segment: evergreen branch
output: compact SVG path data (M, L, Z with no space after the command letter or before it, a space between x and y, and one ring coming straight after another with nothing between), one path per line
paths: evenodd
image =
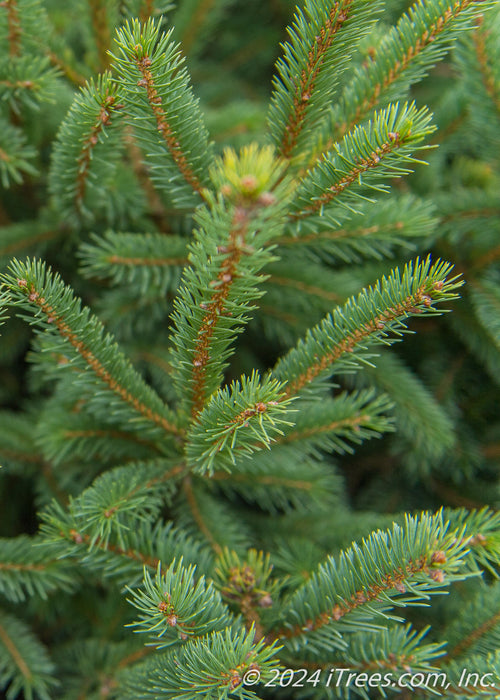
M345 208L340 207L326 210L320 218L304 219L288 225L284 234L275 242L281 250L292 251L296 255L306 253L313 259L319 258L347 263L359 262L368 256L377 259L393 256L396 249L400 247L406 250L412 248L434 232L438 222L428 201L409 195L396 196L392 195L377 202L376 206L371 202L356 202L356 212L350 212L347 218Z
M10 272L3 276L4 284L10 291L15 304L34 315L34 324L53 341L53 352L65 354L70 352L73 358L72 365L81 370L89 369L92 373L79 371L75 379L84 393L88 394L88 400L97 417L104 414L104 419L108 421L113 411L120 415L120 424L124 420L132 420L131 427L135 430L154 430L155 434L181 435L183 431L160 398L144 381L121 352L110 336L105 334L103 326L62 281L58 274L54 274L40 261L22 263L14 260L10 267ZM103 406L102 395L107 397ZM97 386L102 391L95 393ZM60 370L66 372L64 366Z
M123 548L117 545L96 540L93 545L92 554L86 555L83 563L89 565L93 572L101 570L107 577L118 578L125 586L134 576L139 577L139 567L147 566L153 570L160 564L160 557L150 552L145 553L146 547L144 541L145 528L140 532L142 539L141 546ZM69 533L69 538L75 545L82 545L86 552L91 543L91 536L72 529ZM147 537L151 537L151 526L146 529ZM158 526L153 530L153 534L161 534ZM158 536L153 542L158 544Z
M462 662L453 661L446 666L446 676L452 680L447 689L442 692L445 697L449 697L453 700L466 700L470 698L481 698L497 700L500 681L500 651L496 651L485 656L477 654L467 658L467 669L464 669Z
M293 100L293 110L285 127L283 140L281 146L281 152L284 157L290 158L297 144L298 137L305 125L305 115L307 104L311 98L311 94L315 89L315 84L326 53L331 47L336 34L341 30L343 25L347 19L351 10L352 0L344 0L342 3L337 3L330 8L329 15L316 38L315 47L309 51L306 67L302 70L300 83L296 88Z
M125 690L124 698L128 700L144 700L155 697L160 693L163 698L174 700L191 700L198 695L206 700L227 700L231 698L242 700L257 700L256 694L242 685L245 674L249 671L258 671L264 681L271 678L270 670L277 665L273 658L277 649L273 646L266 646L262 640L255 643L255 634L253 630L249 632L226 629L186 643L174 655L166 653L155 657L132 670L124 682Z
M129 124L125 127L124 134L124 139L130 164L137 180L146 197L151 217L157 222L161 231L169 231L170 227L168 216L169 213L164 205L160 196L155 187L151 178L151 174L147 165L144 161L141 149L137 143L134 134L133 127Z
M89 548L93 547L98 542L100 546L106 547L111 537L122 550L126 549L126 536L130 528L142 521L152 521L158 514L165 501L170 501L174 490L174 483L186 473L186 467L182 464L173 464L164 459L154 461L138 462L109 470L95 480L78 498L71 501L69 510L76 520L80 520L81 524L78 529L80 534L90 533Z
M244 558L240 556L235 552L225 549L217 561L215 572L215 582L225 602L234 610L242 613L247 631L255 628L255 638L260 641L264 636L261 618L267 609L271 608L279 596L280 582L272 578L272 566L270 562L270 556L254 549L249 550Z
M430 115L426 108L417 110L414 104L394 104L375 114L374 118L367 125L355 127L353 131L345 135L341 142L335 145L333 151L324 154L320 162L307 173L297 189L291 216L292 220L302 219L322 210L333 202L338 206L351 207L350 203L363 197L363 192L368 189L385 191L380 182L389 178L399 177L411 171L404 165L415 161L411 154L420 147L416 145L433 131L434 127L430 125Z
M178 38L185 54L193 58L203 47L203 43L218 31L218 25L224 18L224 13L234 0L186 0L182 3L178 3L171 21L175 34Z
M474 267L482 267L495 260L495 255L498 255L497 246L497 220L500 215L500 207L496 193L471 187L456 189L453 194L449 193L438 194L435 199L437 206L437 214L440 218L440 227L446 240L460 242L461 247L467 244L467 258L473 262ZM474 243L472 244L471 235L474 231Z
M190 168L185 155L181 149L179 143L166 119L166 114L158 98L158 94L152 74L149 68L151 60L148 56L141 59L136 54L136 63L143 77L140 83L146 89L148 101L156 119L157 128L163 137L173 159L184 178L193 188L198 194L202 195L202 188L201 184Z
M61 400L61 395L67 399L63 386L46 405L44 413L37 424L36 433L36 444L47 461L56 466L77 460L87 464L96 462L116 464L121 461L141 460L164 455L164 451L155 441L142 438L138 433L105 427L92 416L81 410L75 411L74 407L69 408L67 404Z
M324 400L319 403L313 402L301 403L292 429L285 429L282 436L276 438L276 443L284 445L298 445L309 450L328 450L341 454L354 452L351 444L358 445L368 439L379 437L386 432L394 430L393 421L387 414L393 406L389 397L385 395L376 396L375 390L368 390L349 394L345 392L337 396L332 400Z
M271 449L253 455L251 459L239 459L231 469L231 473L225 470L215 471L209 478L217 483L222 492L232 497L236 495L247 502L256 504L259 508L274 514L293 511L309 512L329 508L338 503L343 487L337 473L333 471L331 465L325 464L309 457L306 450L287 445L274 445Z
M200 209L196 214L196 222L201 226L189 248L190 267L185 268L180 290L175 302L173 318L176 328L172 357L173 375L178 395L195 421L212 393L220 386L232 342L248 318L247 313L253 309L252 302L263 294L258 286L264 279L258 272L273 258L270 252L262 247L281 232L289 185L285 182L278 184L283 168L270 148L259 149L253 146L242 150L239 157L232 151L226 151L224 159L213 174L214 182L230 201L211 201L210 209Z
M119 100L117 85L113 82L109 73L104 73L96 81L90 80L76 97L60 129L54 149L49 180L50 189L60 210L68 217L75 212L80 216L90 216L88 207L91 203L94 210L103 198L103 190L106 182L114 172L114 164L120 154L117 138L114 137L119 114L123 107Z
M153 178L159 184L168 184L168 191L178 205L196 205L193 193L203 197L211 158L207 132L203 123L198 103L193 96L184 62L176 45L170 41L171 32L160 35L159 27L151 18L144 26L136 20L126 24L117 31L118 56L113 56L125 95L128 113L135 119L137 139L153 169Z
M437 399L394 353L381 352L376 361L376 367L366 367L364 371L356 376L356 385L375 387L386 393L394 404L394 416L397 435L412 446L412 458L408 460L408 464L414 463L424 473L434 466L454 448L456 442L455 427L451 418Z
M129 624L138 633L146 634L153 640L149 643L160 649L231 626L233 619L212 582L206 582L204 575L195 580L195 566L186 566L181 561L173 561L162 574L160 563L153 581L147 569L144 570L143 590L129 590L133 597L127 600L140 611L139 621Z
M15 603L26 600L28 596L39 596L45 600L48 598L48 594L56 590L69 591L74 585L74 581L67 564L60 561L50 553L39 538L34 538L22 535L13 538L1 538L0 543L0 592L9 600Z
M54 553L61 557L66 557L79 562L90 571L116 581L117 585L138 585L142 579L145 566L152 571L156 570L160 562L169 562L175 559L182 559L188 564L196 565L199 571L206 573L213 567L212 554L201 546L191 537L178 527L174 528L172 522L164 524L160 519L155 524L142 520L136 521L131 515L129 528L122 531L124 548L114 542L114 536L107 542L96 539L91 547L91 533L84 533L85 519L70 513L57 504L52 504L42 515L42 532L46 541L53 547Z
M498 348L500 348L500 322L498 321L500 310L500 281L497 274L492 273L484 275L481 279L476 279L471 282L471 289L470 296L477 318Z
M0 464L15 472L20 466L22 470L27 465L40 465L44 462L36 447L33 437L33 416L19 413L15 414L3 410L0 414Z
M0 284L0 327L4 323L7 317L7 312L6 308L9 302L9 297L7 292L1 288Z
M480 15L477 19L478 28L472 34L472 39L474 44L478 66L484 87L496 110L500 115L500 86L497 82L497 79L491 63L490 57L493 52L491 50L492 47L488 47L488 40L491 34L491 30L483 28L484 21L484 17Z
M59 238L64 232L64 228L54 223L52 224L43 220L36 219L10 224L2 227L0 231L0 265L3 267L11 260L12 256L31 249L39 250L47 242Z
M289 349L313 325L319 322L332 307L332 303L339 304L361 289L366 278L354 274L350 271L334 269L316 260L305 263L285 249L282 259L269 265L266 269L270 274L264 286L266 294L264 298L265 302L259 305L260 311L254 326L258 324L269 339L274 340L284 349Z
M20 90L24 89L29 90L33 89L33 84L31 81L15 79L3 80L3 78L0 82L0 87L5 88L12 90Z
M14 114L19 115L22 106L34 110L39 109L40 101L50 101L57 71L49 67L49 59L42 57L26 55L17 58L13 61L0 59L0 94L2 98L9 106Z
M222 551L220 546L214 537L209 527L207 526L206 521L198 506L197 497L192 485L191 479L188 476L183 482L183 488L187 503L189 507L194 520L200 531L216 553L218 554Z
M498 149L500 3L495 0L417 0L392 31L388 24L408 1L390 0L379 27L373 27L384 0L305 0L295 16L277 71L269 116L271 147L250 146L216 159L174 33L162 34L169 0L77 0L85 12L83 32L77 31L78 7L63 11L49 0L54 29L40 0L0 0L0 96L0 182L24 182L0 203L0 259L33 246L75 273L68 256L78 236L84 295L93 297L93 312L41 261L15 262L0 278L0 321L9 305L36 330L26 382L23 360L31 329L13 322L0 349L0 399L11 409L0 413L0 506L8 539L0 538L0 596L22 609L22 620L0 613L0 691L9 700L106 696L134 700L257 700L257 695L315 699L376 695L370 680L359 688L360 677L426 673L452 681L438 691L448 698L497 697L500 684L500 549L500 513L480 507L492 494L494 458L500 453L494 398L466 373L482 363L497 384L500 377L500 288L495 155ZM204 43L232 0L183 0L176 12L181 32L195 52L208 45L210 60L196 69L209 76L222 58L222 71L202 89L216 137L239 143L260 132L264 117L261 101L219 109L225 92L251 84L229 77L277 27L266 22L265 33L247 43L252 7L227 14L244 32L243 48L234 52L234 37L225 32L217 46ZM456 298L460 282L446 262L417 259L358 292L388 269L384 257L406 258L406 249L434 246L438 236L472 286L452 325L471 353L413 356L437 392L434 398L393 355L372 360L412 329L412 316L439 313L439 304ZM33 164L46 164L57 115L32 111L53 86L63 107L74 87L48 65L69 57L64 72L76 82L71 66L108 61L109 29L120 24L112 73L94 79L78 96L57 137L48 185L32 178ZM436 123L444 125L440 154L393 197L378 197L413 166L431 129L429 112L404 103L410 89L470 27L456 54L455 74L447 63L423 86L438 103ZM479 508L417 515L369 512L362 508L387 509L387 493L402 512L426 499L389 469L403 467L432 498ZM416 606L425 606L459 580L461 601L437 605L434 644L406 626ZM338 456L391 428L390 401L399 433L380 454L347 461L348 474L338 469ZM317 671L332 673L332 664L355 674L343 687L316 687ZM366 375L370 389L347 392L332 383L341 374ZM424 471L437 465L453 480L462 472L472 493L466 494ZM15 536L22 526L35 527L33 506L47 504L38 536ZM30 616L55 655L53 663L24 620ZM273 22L287 12L284 0L274 0L263 9ZM123 643L123 624L145 635L147 650L139 649L132 629ZM297 665L315 673L304 686L294 684ZM236 339L251 322L241 353L229 363ZM253 80L267 51L244 73ZM433 669L447 636L451 652ZM68 640L66 620L72 620L79 640ZM249 670L265 687L248 687ZM71 234L64 247L50 244L61 235ZM125 602L125 589L139 613L135 616ZM456 681L465 667L472 672L466 683ZM404 193L427 192L425 202ZM381 695L400 688L382 683ZM95 214L95 234L86 226Z
M29 627L21 620L0 610L0 686L4 688L8 685L7 700L14 700L22 692L26 698L32 698L34 692L42 700L48 700L52 697L53 689L57 684L54 675L55 667L51 660L45 647L35 636Z
M26 463L31 464L43 464L43 459L39 454L35 454L30 452L16 449L12 450L1 446L0 448L0 459L2 462L2 467L9 466L9 463L19 463L24 466Z
M464 298L460 309L454 313L454 318L450 319L450 324L453 330L473 355L477 357L484 365L490 378L494 383L498 383L500 376L500 353L491 336L477 318L468 299Z
M176 510L179 525L190 535L202 544L206 549L207 543L216 555L220 555L224 547L237 551L245 551L252 545L248 528L238 516L236 510L215 495L205 479L188 475L183 482L183 501L175 502L179 505Z
M256 473L252 464L252 471L247 473L244 472L240 473L234 470L230 473L226 471L215 472L211 475L211 479L215 482L228 482L229 488L238 491L238 485L241 484L241 494L247 496L249 500L253 500L259 503L260 507L265 507L258 496L251 498L252 494L248 493L248 489L252 487L256 490L260 487L281 489L285 488L309 492L313 490L314 486L314 481L310 472L313 471L312 466L317 464L311 461L305 465L309 475L296 479L294 474L289 473L285 476L270 473L260 474ZM277 503L278 497L273 494L270 505L273 510L291 505L287 498L283 503ZM275 457L275 450L273 450L273 460Z
M303 9L297 9L293 25L287 29L291 40L283 45L284 55L277 63L277 74L274 80L274 92L270 107L269 116L272 137L281 155L289 159L298 154L302 156L315 127L323 117L330 102L333 98L341 76L348 62L350 52L369 30L374 19L382 6L377 2L368 3L356 0L340 0L336 3L329 0L307 0Z
M30 54L40 55L45 49L44 45L47 39L53 32L48 19L48 15L41 0L3 0L0 4L0 43L6 50L2 53L8 56L13 65L18 59L23 59Z
M221 314L232 313L227 311L227 301L231 291L237 268L243 254L243 250L239 244L248 232L248 220L246 215L236 217L236 212L231 225L228 244L220 252L225 253L225 258L222 263L216 280L210 302L203 302L206 312L201 322L197 341L193 352L192 367L192 382L194 389L193 394L192 417L196 418L204 406L208 392L206 388L206 382L207 366L210 360L209 349Z
M418 632L409 625L402 626L398 625L366 635L365 633L353 634L350 639L349 647L346 655L350 663L361 670L390 668L395 676L411 668L413 672L424 672L431 673L435 668L436 659L444 654L443 644L432 642L422 643L430 628L424 628Z
M60 56L53 50L47 48L47 56L51 64L55 67L57 71L61 73L72 83L76 86L80 87L84 85L86 81L85 77L76 70L70 65Z
M371 60L357 69L330 117L329 130L337 139L365 119L372 110L404 95L414 83L420 81L435 64L444 57L462 30L470 25L474 16L492 6L488 0L421 0L413 5L407 13L403 14L397 25L390 30L381 42Z
M189 464L199 473L213 472L214 468L222 468L229 469L236 461L236 457L250 455L255 451L269 446L276 434L282 434L281 426L289 423L282 417L288 408L289 400L284 400L282 385L274 379L268 379L261 382L258 373L254 372L250 378L245 377L218 391L209 401L188 433L186 447L186 456Z
M47 70L46 75L53 77L55 73L63 73L76 85L81 85L85 80L60 57L61 53L68 53L69 48L55 31L43 3L39 0L5 0L0 3L0 8L7 8L6 14L0 9L0 45L5 46L9 45L9 51L2 52L6 59L4 64L9 66L9 74L13 75L31 64L35 69L47 59L54 66L56 70ZM52 81L53 87L61 87Z
M23 132L17 127L10 124L4 119L0 117L0 183L4 188L8 188L12 182L18 184L23 181L23 174L32 175L36 175L38 171L33 165L32 162L36 155L35 149L26 143L26 138Z
M460 41L454 54L455 69L459 75L463 75L462 88L467 97L467 124L462 133L470 138L471 134L476 134L474 148L477 157L489 161L493 161L500 142L498 135L498 123L500 116L500 72L498 68L500 57L500 45L497 29L500 18L498 3L494 7L476 19L477 28Z
M469 550L466 564L474 571L479 571L480 567L488 569L497 579L500 566L500 538L499 534L500 524L500 513L486 507L479 510L469 511L465 509L444 509L445 516L449 519L451 527L459 529L465 526L466 530L464 540Z
M306 334L305 339L300 341L296 348L279 360L273 372L279 380L288 382L285 391L285 397L294 396L316 380L332 373L351 371L367 360L366 350L378 344L390 345L397 340L389 334L401 335L406 332L406 319L414 315L424 313L439 313L432 307L433 303L456 298L454 291L460 284L456 278L445 279L451 268L449 264L439 261L432 265L429 257L425 262L418 260L405 266L403 273L396 269L391 274L360 293L357 298L351 297L344 306L336 309L319 324Z
M167 345L153 346L148 345L145 347L139 347L134 356L136 364L143 365L152 378L153 384L165 399L169 402L175 400L175 396L171 379L172 369L170 362L169 349Z
M332 672L333 663L347 670L354 670L361 672L376 673L384 670L391 672L383 676L384 684L387 677L393 679L411 668L413 673L423 672L430 673L435 669L435 660L444 653L442 644L430 643L422 643L424 638L429 633L429 628L425 628L419 632L412 629L410 625L399 625L375 631L354 633L349 637L349 646L335 662L330 658L327 663L314 661L314 653L307 655L307 646L304 650L306 657L299 660L290 658L290 662L295 666L313 669L321 669ZM338 674L334 678L337 682Z
M96 305L96 312L111 333L124 342L130 343L139 338L148 338L153 337L161 342L166 343L168 337L166 332L170 315L172 311L172 302L173 292L168 291L166 295L162 294L160 289L153 286L147 289L144 295L138 293L137 289L120 286L114 289L107 289L102 292L101 297ZM163 326L163 330L160 335L158 332ZM170 394L169 401L173 398Z
M61 684L68 699L71 698L83 700L95 694L103 696L109 695L110 688L114 692L119 686L120 672L149 655L154 650L150 647L138 647L137 638L131 637L125 640L115 641L95 636L87 639L76 638L64 645L57 658Z
M126 284L128 287L132 286L138 290L138 294L144 295L148 288L157 287L163 296L168 290L176 289L179 285L181 269L188 264L186 245L186 239L179 236L167 236L160 234L149 234L141 235L108 231L104 237L93 236L94 243L83 244L80 249L80 256L83 262L82 273L87 277L95 277L99 279L111 279L114 285Z
M404 526L394 525L392 530L374 532L366 539L341 553L337 562L331 556L286 602L280 615L286 624L274 634L284 639L295 648L305 643L321 648L326 642L339 649L345 649L347 645L341 634L355 631L376 629L378 618L389 618L388 612L395 606L419 605L449 583L465 578L468 574L463 572L463 560L467 552L466 547L444 521L442 515L423 514L418 517L406 516Z
M109 126L111 121L111 115L115 101L115 96L111 94L105 94L101 102L101 106L98 114L89 134L81 146L80 154L77 161L78 171L75 196L75 205L78 210L82 209L83 202L87 185L91 159L94 146L97 145L100 136L103 131L105 126ZM99 93L101 85L96 89Z
M292 289L298 291L304 295L320 297L323 300L331 302L339 302L341 299L336 292L330 291L322 287L289 277L283 277L279 275L271 273L267 281L267 285L277 285L278 287L282 287L286 290Z
M500 582L496 581L492 586L483 585L474 597L463 608L457 618L445 629L445 635L448 642L448 649L445 661L475 654L486 655L494 652L500 648Z

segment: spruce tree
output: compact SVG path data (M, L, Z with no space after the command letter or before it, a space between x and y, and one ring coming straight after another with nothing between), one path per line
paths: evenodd
M5 0L0 3L0 239L2 336L0 340L0 687L7 699L202 699L399 697L494 698L500 694L500 521L498 499L500 336L499 306L500 2L484 0L306 0L292 12L286 2L115 0Z

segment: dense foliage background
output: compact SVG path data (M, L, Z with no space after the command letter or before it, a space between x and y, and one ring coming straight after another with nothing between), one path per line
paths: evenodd
M373 427L347 426L314 448L336 479L337 499L331 507L300 509L287 492L275 498L224 489L223 480L206 488L205 517L215 523L216 555L226 546L243 557L249 546L271 552L275 572L298 584L326 557L379 528L389 528L407 513L463 508L488 514L489 550L478 564L486 566L484 589L473 578L455 584L453 596L404 616L420 630L431 623L430 641L468 639L467 652L486 655L498 649L500 638L500 596L493 574L500 536L497 519L500 448L499 379L500 375L500 8L489 2L484 17L473 16L450 53L438 49L430 64L417 64L372 107L415 99L418 106L429 105L436 127L407 177L389 179L390 195L371 191L378 207L359 202L363 214L340 218L335 235L320 232L317 246L282 244L283 260L270 263L258 314L250 321L224 374L226 385L255 369L265 372L334 307L417 256L447 259L465 282L458 299L445 305L452 313L410 320L415 335L380 353L375 366L335 378L334 396L355 389L387 393ZM81 86L89 79L94 89L75 109L89 110L101 84L95 76L108 70L118 53L114 30L129 18L153 16L180 43L215 153L255 143L264 146L270 141L266 121L278 56L295 8L288 0L181 0L177 3L105 0L6 0L0 4L0 260L4 272L12 258L41 257L98 316L145 379L172 405L168 347L174 296L180 282L185 253L172 248L179 263L135 273L124 269L112 279L96 250L105 235L113 253L113 231L187 238L193 229L193 206L179 204L155 178L157 171L141 153L142 142L127 128L93 135L104 151L85 150L79 133L59 130ZM63 685L51 692L35 676L34 687L41 697L123 697L110 680L123 659L143 653L123 623L136 619L135 612L106 580L117 573L84 559L76 581L64 570L39 583L14 562L40 563L33 542L18 537L39 535L40 513L55 501L63 510L101 474L130 460L146 460L150 444L121 435L99 435L94 424L78 424L77 396L52 368L51 347L13 312L0 337L0 505L0 586L9 630L11 612L50 652ZM411 2L389 0L358 46L340 79L337 99L325 121L318 141L342 137L362 81L357 72L377 62L377 47ZM177 522L191 538L186 564L203 557L208 538L181 504L164 495L161 518ZM0 659L0 685L19 673ZM26 677L6 697L30 697ZM468 626L474 615L485 634L478 643ZM54 509L44 524L53 540L58 521ZM86 647L75 645L69 621L74 619ZM137 571L117 581L137 585ZM122 114L116 104L110 122L118 124ZM99 668L99 683L82 680ZM238 559L218 565L227 573Z

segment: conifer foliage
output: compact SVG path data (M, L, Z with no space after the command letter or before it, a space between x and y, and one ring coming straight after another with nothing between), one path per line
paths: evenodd
M284 2L273 3L272 26L290 22L275 69L270 100L253 85L255 124L244 100L231 105L228 92L250 88L252 77L238 73L242 52L255 53L255 18L245 27L247 4L235 0L160 2L6 0L0 3L0 264L1 375L0 456L0 689L8 700L97 698L199 700L410 696L498 698L500 691L500 518L495 497L499 423L488 373L499 388L500 348L498 241L500 126L500 6L493 0L305 0L290 17ZM473 369L484 394L462 393L464 376ZM232 22L243 47L234 54ZM439 88L438 62L446 78L446 91ZM267 71L255 56L259 83Z

